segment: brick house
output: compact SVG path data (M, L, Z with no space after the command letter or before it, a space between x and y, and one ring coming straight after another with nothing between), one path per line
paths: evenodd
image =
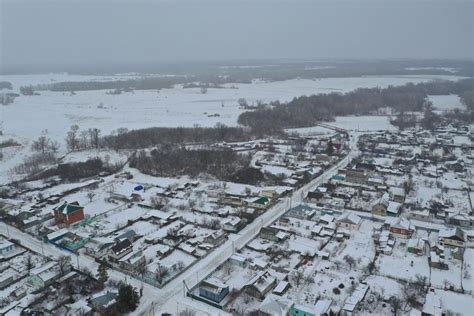
M65 201L62 205L56 206L53 210L56 224L65 224L70 225L78 222L84 219L84 207L80 206L77 201L70 203Z

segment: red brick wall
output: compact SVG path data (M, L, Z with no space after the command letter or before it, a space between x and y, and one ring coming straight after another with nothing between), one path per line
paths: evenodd
M84 219L84 213L83 209L76 211L70 214L69 213L67 224L71 224L75 223Z

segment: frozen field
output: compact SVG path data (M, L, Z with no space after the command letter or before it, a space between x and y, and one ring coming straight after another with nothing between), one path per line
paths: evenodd
M170 89L165 89L158 92L154 90L143 90L117 95L108 95L105 90L77 92L75 96L60 92L41 91L39 96L19 96L12 105L0 107L0 120L5 134L29 139L37 137L41 131L47 129L49 137L63 141L67 131L72 124L77 124L83 129L94 127L101 128L103 135L123 126L130 129L157 126L192 126L196 124L203 126L213 126L219 122L228 125L236 125L238 116L243 110L237 106L237 99L245 98L251 103L257 100L269 101L273 100L288 101L297 96L333 92L346 92L361 87L385 87L389 85L402 85L408 82L423 82L435 79L447 79L456 80L462 77L452 76L380 76L374 77L340 78L328 78L317 80L293 80L267 83L261 82L250 84L228 84L225 89L209 89L206 94L201 94L199 89L184 89L180 86ZM3 76L1 80L11 81L15 91L22 85L83 80L97 81L132 78L137 75L103 76L84 76L61 74ZM359 118L346 118L351 121ZM341 121L343 127L348 124Z
M428 98L433 104L434 109L437 110L441 111L459 109L464 109L465 107L461 102L459 96L455 95L430 95Z

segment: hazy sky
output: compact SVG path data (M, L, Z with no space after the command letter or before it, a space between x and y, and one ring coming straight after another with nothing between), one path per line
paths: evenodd
M219 1L124 1L106 0L84 1L0 0L1 52L1 65L57 64L82 64L100 62L139 62L160 61L285 58L473 58L474 38L473 24L474 16L473 1L446 0L416 1L392 1L388 0L370 1L272 1L268 0L242 1L223 0Z

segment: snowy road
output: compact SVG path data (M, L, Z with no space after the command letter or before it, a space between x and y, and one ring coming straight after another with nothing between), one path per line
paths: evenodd
M229 240L217 249L169 283L162 290L166 293L154 300L154 306L164 306L164 311L171 312L176 311L177 306L183 302L193 302L193 307L196 301L184 296L183 280L189 288L191 288L207 277L213 271L224 262L238 249L242 247L257 236L263 226L268 226L285 213L291 206L295 206L301 203L305 195L310 191L326 181L344 167L356 156L357 152L356 147L359 134L351 133L348 155L336 164L327 170L320 176L296 191L289 197L284 199L268 210L253 222L247 226L237 235L230 235ZM151 315L151 309L143 315ZM215 312L217 309L213 308L209 310ZM210 312L201 311L204 315ZM226 314L221 312L221 315Z
M256 237L263 226L268 226L285 213L291 206L295 206L302 202L305 195L310 191L326 181L349 163L358 154L356 149L358 134L352 133L350 138L348 155L336 164L327 170L320 176L296 191L290 196L279 202L246 227L238 234L230 235L228 241L200 260L194 265L160 289L144 283L115 270L108 269L109 278L118 281L125 281L139 289L143 287L143 296L138 310L133 314L142 315L158 315L165 311L172 313L176 313L191 306L200 315L214 315L217 310L203 303L195 301L185 296L184 282L190 289L204 279L231 256L234 252ZM87 267L91 272L96 273L98 265L92 258L84 255L76 255L59 249L50 244L44 243L32 236L9 225L9 234L26 247L38 253L53 258L63 255L71 256L71 262L74 266ZM0 234L7 236L6 225L0 225ZM220 310L220 316L228 314Z

